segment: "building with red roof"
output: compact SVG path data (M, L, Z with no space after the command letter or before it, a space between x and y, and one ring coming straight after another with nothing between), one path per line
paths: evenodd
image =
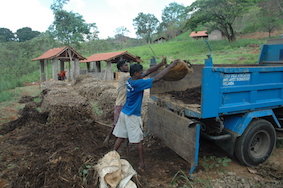
M107 80L113 80L114 76L114 74L112 71L112 64L114 64L121 60L126 60L131 64L134 62L139 63L143 62L140 57L129 53L128 51L119 51L117 52L113 52L105 53L95 54L85 59L80 61L80 63L86 63L87 65L87 70L81 70L81 74L92 74L96 77L100 79ZM101 67L101 63L102 61L106 62L106 70L102 70Z
M78 74L79 76L79 61L82 60L87 59L81 55L77 52L70 46L63 46L65 47L55 48L51 49L47 51L40 56L36 58L32 59L32 61L39 61L40 63L40 80L43 81L48 80L48 65L51 60L52 64L52 76L53 80L57 80L58 78L58 73L62 71L68 71L67 72L67 78L70 80L74 80L74 79ZM67 70L65 68L65 62L70 62L68 67Z
M207 39L208 37L207 31L198 31L196 32L191 32L190 37L192 37L194 39L201 39L199 38L203 39Z
M191 34L189 36L196 40L201 39L216 40L220 40L224 38L224 37L221 31L219 30L214 30L209 33L207 31L203 31L191 32Z

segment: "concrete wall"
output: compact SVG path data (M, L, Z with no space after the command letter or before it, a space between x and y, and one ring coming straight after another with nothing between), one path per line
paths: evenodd
M223 36L220 30L216 30L212 31L209 35L208 33L208 40L219 40L223 39Z

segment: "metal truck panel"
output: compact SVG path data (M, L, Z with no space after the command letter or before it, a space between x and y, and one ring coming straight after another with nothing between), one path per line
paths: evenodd
M159 138L169 147L188 162L191 164L191 169L190 173L192 173L194 169L198 164L199 143L200 133L200 125L190 126L193 122L193 121L187 118L178 115L166 109L151 103L148 103L149 131L154 135Z
M247 127L254 118L266 117L271 116L278 127L282 127L281 126L276 117L271 109L267 109L269 110L263 110L250 112L243 115L239 114L230 116L225 116L224 120L225 128L234 132L235 133L237 133L237 136L241 136Z
M218 117L223 115L241 113L263 109L283 107L283 67L274 67L258 66L256 67L219 67L221 68L213 67L203 67L202 92L202 102L201 106L202 118L207 118Z
M269 40L267 45L263 45L261 49L260 55L258 61L259 64L265 64L265 63L269 64L274 63L274 64L283 63L283 38L281 38L277 39Z

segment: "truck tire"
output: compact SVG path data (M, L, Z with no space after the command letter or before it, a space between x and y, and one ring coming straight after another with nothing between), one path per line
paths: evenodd
M266 161L270 156L275 146L276 142L276 134L275 130L273 126L269 121L262 119L256 119L252 121L251 122L242 135L238 138L237 139L235 147L235 155L238 160L243 164L247 165L248 166L255 166L260 164Z

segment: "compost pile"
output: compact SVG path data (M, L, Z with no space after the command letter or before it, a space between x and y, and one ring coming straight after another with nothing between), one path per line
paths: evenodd
M189 88L184 91L178 91L166 92L169 94L175 99L180 100L187 104L200 104L201 100L201 86L196 87L190 88Z
M111 128L100 124L99 120L106 118L105 122L112 122L113 117L103 115L112 112L116 94L109 82L101 82L88 76L78 77L72 85L61 82L48 83L39 96L34 97L24 96L18 101L26 105L19 113L19 119L0 125L0 141L1 145L0 156L0 187L12 188L25 187L53 187L73 187L77 188L100 187L94 167L101 158L112 149L115 140L111 139L108 147L101 144ZM202 159L206 156L224 157L226 153L220 152L212 143L201 143L199 162L194 174L197 178L191 181L191 185L195 187L252 187L256 185L263 187L282 187L283 183L282 164L282 152L276 155L275 161L251 169L256 174L251 177L249 172L242 174L248 168L230 165L220 171L214 168L207 172L211 177L206 176L207 165L210 161ZM136 145L129 144L129 153L123 145L119 151L121 158L126 159L138 173L137 184L139 188L169 188L172 180L177 173L187 175L191 166L161 141L149 134L145 128L144 152L146 168L145 173L138 170L139 160ZM174 187L184 187L186 180L181 177ZM211 179L210 183L205 185L200 179ZM147 108L145 104L142 114L146 115ZM91 88L96 87L99 93ZM99 114L97 111L95 107L99 107ZM238 168L240 172L233 172ZM143 99L148 102L149 98Z

